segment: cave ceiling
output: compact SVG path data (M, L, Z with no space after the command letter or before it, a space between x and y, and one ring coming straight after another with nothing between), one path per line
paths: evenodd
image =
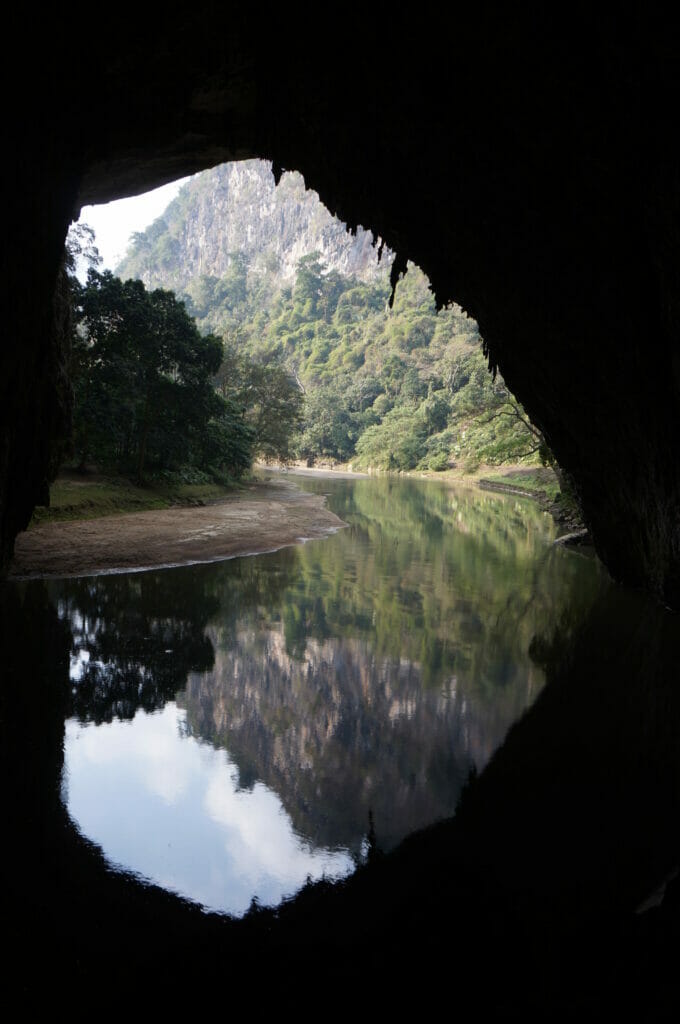
M9 203L3 276L7 317L2 384L0 472L0 553L5 562L54 468L54 441L69 431L69 385L57 276L65 231L82 205L131 195L229 159L271 158L275 169L299 169L332 212L352 226L362 224L428 273L439 302L455 300L477 319L493 366L497 366L545 435L574 484L600 555L617 579L654 591L667 604L680 604L680 473L675 456L680 440L680 362L677 345L680 176L672 143L678 87L675 37L667 26L630 17L572 13L556 26L553 12L517 12L498 18L479 6L428 19L425 13L337 11L331 28L309 12L239 10L199 2L171 16L125 4L107 12L104 28L77 6L41 27L40 38L20 13L13 36L25 52L23 78L4 68L10 154L3 172Z

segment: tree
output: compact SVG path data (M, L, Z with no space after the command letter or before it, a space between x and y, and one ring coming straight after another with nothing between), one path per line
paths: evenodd
M304 394L298 381L282 362L280 354L273 350L261 352L256 356L239 355L233 347L225 345L223 357L215 382L220 394L242 410L244 421L252 432L253 453L267 461L274 460L288 463L292 456L292 442L302 420Z
M354 446L358 432L353 430L353 422L344 400L344 396L331 386L316 387L307 397L305 405L305 428L298 442L298 450L301 457L311 464L319 457L343 462L350 458L354 451Z
M317 306L322 295L322 269L320 261L320 254L315 252L299 259L297 266L297 273L294 292L295 301L304 307L307 313L316 314Z
M65 255L64 259L65 267L73 285L78 285L77 275L79 271L95 270L103 262L96 245L94 229L86 223L76 222L69 227L65 248Z
M285 459L293 446L307 461L323 458L398 469L423 468L444 469L453 464L498 463L552 458L539 431L505 387L499 375L492 379L482 352L477 324L454 302L437 311L427 275L411 264L397 286L393 308L389 310L389 269L368 281L359 281L327 266L325 253L313 252L298 260L294 284L281 285L269 272L282 269L276 257L255 255L250 269L243 253L229 252L229 265L222 277L197 277L187 286L201 329L229 335L233 350L220 373L229 386L218 386L233 401L255 433L254 450L263 458ZM169 283L181 276L179 261L164 277ZM305 395L302 429L297 430L301 393ZM161 254L155 260L161 270Z
M202 336L173 292L159 290L148 292L140 281L122 281L107 271L102 275L90 269L86 285L78 291L78 326L75 348L75 444L82 464L89 458L134 468L140 482L149 463L158 468L177 468L186 464L208 469L220 466L219 439L225 444L230 427L236 434L240 443L231 446L227 461L232 471L243 472L249 463L248 435L237 409L217 395L211 381L222 361L222 342L215 335Z
M452 413L450 422L458 428L460 437L464 438L467 451L472 458L493 464L522 460L538 454L544 464L554 463L554 459L540 430L533 424L500 377L492 378L482 353L476 352L461 359L458 368L459 389L454 393L451 403Z

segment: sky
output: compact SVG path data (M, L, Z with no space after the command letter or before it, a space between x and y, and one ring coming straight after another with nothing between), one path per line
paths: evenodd
M161 215L182 186L190 178L184 178L141 195L111 202L103 205L82 207L79 223L86 223L95 230L96 244L103 261L100 270L108 269L113 270L125 254L132 233L142 231Z

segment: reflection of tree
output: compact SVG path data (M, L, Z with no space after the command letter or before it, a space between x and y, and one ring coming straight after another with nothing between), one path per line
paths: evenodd
M278 593L289 583L295 552L281 552L280 563L270 566L256 558L240 559L213 566L197 566L176 570L91 577L50 584L51 595L61 617L71 628L72 693L69 713L84 721L103 722L114 718L131 719L139 708L149 712L161 707L184 686L189 672L208 672L214 664L214 648L205 628L212 619L219 621L218 635L223 639L232 634L236 620L261 602L275 605Z
M527 656L533 635L547 631L576 592L583 601L595 575L591 564L549 547L551 524L528 503L416 482L384 479L333 487L332 506L351 525L329 541L286 549L272 555L158 573L104 577L51 584L53 596L72 631L73 690L70 713L98 722L157 708L184 688L189 731L227 750L239 766L242 786L261 779L277 791L300 831L320 844L360 847L372 809L379 846L390 847L407 832L453 812L461 783L472 764L482 767L542 686L543 674Z
M4 920L11 939L5 959L6 975L30 993L37 967L50 977L72 977L88 995L111 989L111 970L126 950L126 971L117 970L116 984L127 998L178 958L199 985L235 963L244 978L265 965L281 991L302 962L310 976L343 984L364 980L368 963L381 979L401 963L412 978L456 978L456 1005L487 1016L545 1017L546 1007L584 1016L595 1006L605 1014L624 1001L642 1009L643 1019L671 1019L663 1003L677 995L678 878L659 888L676 870L680 845L680 690L677 685L678 620L641 596L605 586L586 611L558 615L569 608L566 588L551 610L563 622L556 630L550 617L533 648L549 678L545 689L468 791L465 805L453 821L413 837L406 846L340 887L311 889L272 916L263 910L233 927L104 869L103 860L70 831L58 802L69 650L68 622L59 622L42 582L0 589L0 644L4 685L0 689L0 744L4 789ZM225 636L238 640L239 573L234 563L197 571L207 595L224 593L231 616ZM392 685L408 721L408 700L419 692L414 668L404 665ZM243 566L265 565L274 614L276 582L287 579L280 553L270 558L243 560ZM254 624L266 609L250 600L241 621L255 644ZM281 695L281 715L303 671L298 660ZM659 907L639 915L633 912L656 889L664 899ZM71 582L49 586L64 613ZM369 691L351 672L348 702ZM359 658L358 643L340 642L343 659ZM395 744L382 740L379 757L396 762ZM254 596L257 572L249 567L243 590ZM244 708L244 724L258 693L267 693L265 678ZM358 730L350 748L359 750L372 734ZM319 658L333 661L326 642L317 644ZM315 684L310 676L301 695L311 701ZM284 669L286 649L279 631L279 655ZM383 842L378 814L374 812L378 846ZM260 636L260 651L272 642Z
M584 601L596 577L592 563L585 564L551 548L552 522L530 502L417 481L382 478L333 488L332 509L351 526L330 544L308 546L300 551L300 570L282 613L289 654L304 646L304 637L352 636L369 642L376 655L389 658L396 654L420 665L424 685L437 689L451 674L465 679L467 685L493 694L499 685L521 678L532 636L580 589Z
M189 671L207 671L212 667L214 656L212 645L205 633L206 623L218 608L217 598L205 590L202 579L196 573L186 572L180 586L171 586L161 572L86 578L52 585L52 592L57 601L60 616L68 621L71 629L72 687L70 714L99 723L117 718L130 719L139 708L150 712L160 707L182 687Z
M331 505L351 525L332 540L251 562L250 581L263 590L238 607L230 600L230 626L215 634L216 664L210 676L190 676L186 697L189 731L227 749L239 766L242 786L261 779L278 792L299 830L323 845L360 844L372 808L379 844L389 847L408 831L453 812L462 780L473 763L481 768L543 684L542 674L527 656L534 633L549 628L565 603L585 601L597 575L592 565L549 547L550 523L534 506L489 495L385 479L334 487ZM278 577L288 563L296 571Z

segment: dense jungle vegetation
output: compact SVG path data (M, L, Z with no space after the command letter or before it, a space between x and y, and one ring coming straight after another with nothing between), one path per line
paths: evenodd
M296 175L286 174L276 188L264 161L253 161L221 167L189 181L160 219L136 236L119 271L125 282L91 266L87 285L74 284L76 425L75 444L78 460L133 468L139 480L147 471L183 473L185 479L239 477L255 458L284 463L294 459L392 471L474 469L480 464L551 461L544 440L499 377L489 374L476 323L456 304L437 311L426 276L411 263L390 301L389 252L380 266L367 234L361 231L354 241ZM293 259L293 254L316 242L324 248ZM225 253L227 243L242 247Z
M412 264L397 286L393 308L389 308L390 287L387 280L367 283L325 270L317 253L300 259L294 286L267 296L265 279L249 283L245 258L235 255L229 273L222 278L200 277L185 295L187 306L203 331L214 330L226 338L227 366L244 356L286 367L295 378L305 398L303 420L293 444L296 455L311 464L319 460L351 463L358 468L443 470L458 464L472 470L481 462L496 464L549 455L541 436L498 376L493 380L482 352L476 323L455 304L438 312L426 276Z
M397 286L393 308L389 308L390 287L387 278L368 283L327 270L316 252L300 259L294 285L271 293L268 277L249 275L246 256L234 253L227 273L220 278L204 274L192 282L182 297L201 330L223 336L225 357L217 382L227 393L243 359L278 368L292 375L304 397L302 424L290 441L290 453L309 462L350 462L357 468L442 470L458 465L471 470L481 463L496 464L551 457L540 435L502 381L489 374L476 323L455 304L438 312L426 276L412 264ZM164 235L156 243L163 248Z
M247 358L230 359L219 336L201 333L182 302L168 289L147 290L141 281L119 279L110 272L98 273L99 258L91 231L81 229L71 233L66 251L72 326L72 375L74 391L73 453L81 468L92 463L126 472L142 482L146 475L173 474L188 482L237 479L250 467L254 456L288 459L290 440L301 416L302 394L290 374L274 360ZM81 284L74 272L78 257L90 263L85 284Z

